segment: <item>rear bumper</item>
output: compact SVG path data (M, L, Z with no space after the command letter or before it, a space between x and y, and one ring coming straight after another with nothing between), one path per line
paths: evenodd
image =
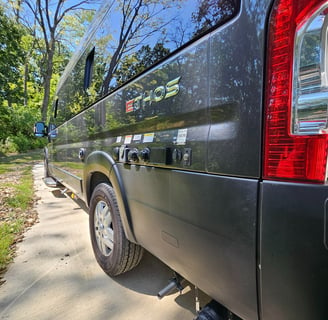
M259 272L260 306L263 320L277 319L282 320L289 320L328 319L328 306L327 302L328 292L328 255L326 234L327 226L327 214L328 186L270 182L266 181L261 184L260 222Z

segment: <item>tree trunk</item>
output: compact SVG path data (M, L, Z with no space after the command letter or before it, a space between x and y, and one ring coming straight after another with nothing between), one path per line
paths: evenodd
M28 90L27 86L29 70L29 65L28 58L25 62L24 75L24 106L26 109L28 102Z
M53 66L54 48L51 48L48 53L46 71L43 85L44 91L44 95L41 110L41 115L42 121L46 121L47 119L49 103L50 103L50 98L51 82L53 71Z

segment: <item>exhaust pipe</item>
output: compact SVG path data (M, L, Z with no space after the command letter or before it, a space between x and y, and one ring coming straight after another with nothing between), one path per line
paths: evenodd
M173 278L169 281L168 285L163 288L163 289L159 291L157 295L158 299L162 299L162 298L170 293L175 289L179 289L181 295L182 291L184 288L182 284L185 280L179 274L175 273Z

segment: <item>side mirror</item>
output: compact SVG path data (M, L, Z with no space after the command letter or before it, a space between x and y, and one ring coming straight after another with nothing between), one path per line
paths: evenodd
M55 125L51 123L49 125L48 132L48 136L52 139L58 138L57 137L58 131Z
M36 122L34 126L34 136L37 137L43 137L47 136L47 127L44 122Z

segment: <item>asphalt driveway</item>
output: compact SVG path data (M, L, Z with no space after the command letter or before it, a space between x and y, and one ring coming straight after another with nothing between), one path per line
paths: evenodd
M45 186L42 180L43 168L41 164L34 167L35 187L40 198L36 208L39 214L39 223L35 225L26 233L24 241L19 245L17 255L14 262L10 267L4 278L6 282L0 288L0 319L36 319L40 320L47 319L112 319L135 320L139 319L160 320L164 319L191 320L195 317L194 304L194 293L190 286L185 287L182 295L174 293L159 301L156 295L167 283L172 273L167 267L147 252L141 263L135 270L114 279L109 278L100 268L94 258L89 238L88 227L88 215L76 202L61 193L59 189L51 189Z

